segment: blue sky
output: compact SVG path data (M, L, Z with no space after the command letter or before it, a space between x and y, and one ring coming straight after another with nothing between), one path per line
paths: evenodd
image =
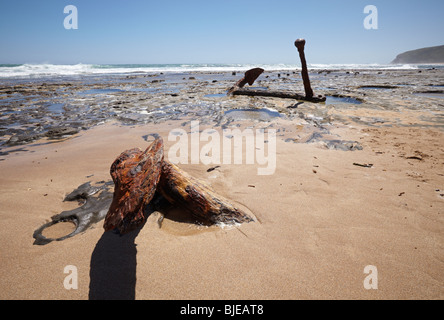
M405 51L428 46L444 45L444 0L388 0L382 1L362 0L253 0L220 1L208 0L165 0L159 1L123 0L16 0L10 1L2 0L0 4L0 63L44 63L65 64L88 63L98 64L155 63L235 63L268 64L278 63L299 64L299 57L293 44L295 39L302 37L307 40L306 55L308 63L389 63L398 54ZM378 10L378 30L366 30L363 25L365 5L375 5ZM63 11L66 5L75 5L78 10L78 30L66 30L62 24L66 16Z

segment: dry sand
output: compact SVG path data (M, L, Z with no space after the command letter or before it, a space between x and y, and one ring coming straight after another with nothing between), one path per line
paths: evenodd
M110 232L104 234L101 221L86 232L63 241L55 241L43 246L33 245L33 232L54 215L77 206L63 201L64 196L81 184L90 181L110 180L109 166L122 151L135 147L146 148L149 144L141 137L150 133L158 133L164 137L167 150L174 143L167 141L168 132L181 124L171 122L162 124L132 127L109 124L99 126L59 143L29 145L26 152L10 153L0 164L0 234L1 240L0 299L94 299L119 298L152 299L444 299L444 133L436 129L405 127L372 127L356 125L336 128L332 132L340 135L342 139L359 141L364 147L363 151L348 152L324 149L319 144L287 143L286 136L277 138L277 168L274 175L257 176L257 165L224 165L208 173L208 165L180 165L184 170L208 183L218 192L234 202L251 210L257 221L232 228L202 227L166 218L161 229L157 223L157 215L151 215L143 229L122 237ZM64 286L64 268L69 265L76 266L78 274L78 290L67 290ZM378 268L378 290L364 289L365 268L369 264ZM290 138L299 128L290 122L276 120L276 127L287 126L287 134ZM68 224L46 231L58 236L73 229ZM370 169L353 164L374 164Z

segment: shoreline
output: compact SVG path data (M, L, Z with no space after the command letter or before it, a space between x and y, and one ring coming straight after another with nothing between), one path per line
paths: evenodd
M39 77L44 78L49 76L53 77L64 76L116 75L141 74L170 73L207 73L244 72L255 67L259 67L272 72L301 70L300 64L288 63L266 64L220 64L216 63L198 64L90 64L86 63L70 64L28 64L0 64L0 80L13 79L23 79L27 77ZM338 71L340 70L357 71L386 70L415 70L439 69L444 67L444 63L392 64L394 63L382 64L331 64L313 63L308 65L309 72L316 72L322 70Z
M227 121L226 112L233 109L272 109L291 119L314 117L326 122L336 121L348 124L361 122L370 125L419 125L444 128L444 118L442 114L442 99L444 95L444 70L420 70L351 72L344 70L337 72L322 70L310 75L314 92L328 97L326 104L301 103L289 99L237 97L226 97L226 90L242 77L244 73L209 73L161 74L130 76L104 76L47 82L39 80L14 85L9 81L0 80L0 105L3 109L0 132L0 148L25 144L45 136L56 139L111 120L117 120L129 125L154 123L186 117L192 117L219 124ZM303 93L302 80L297 72L284 72L266 71L256 82L254 87L266 90L278 90ZM365 108L368 114L364 117L356 116Z

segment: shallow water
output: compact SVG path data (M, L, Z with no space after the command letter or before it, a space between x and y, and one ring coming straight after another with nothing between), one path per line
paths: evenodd
M433 93L435 92L431 92L429 93L415 93L414 95L422 97L431 98L435 98L444 99L444 92L439 92Z
M266 87L260 86L256 86L258 87L248 87L248 89L255 90L263 90L265 91L269 89Z
M124 92L124 90L118 89L91 89L89 90L78 92L79 95L99 94L104 94L120 92Z
M235 120L256 120L267 121L276 118L282 117L282 115L277 111L272 110L263 108L264 109L237 109L226 111L225 114L227 117L231 117Z
M95 125L111 120L130 125L193 118L221 124L223 112L232 109L225 115L239 119L267 121L280 115L275 109L298 116L306 111L300 102L288 109L289 100L254 97L227 97L226 91L242 77L243 73L185 73L99 75L51 77L43 79L13 79L0 81L0 148L5 144L9 145L29 143L45 135L50 128L73 127L87 129ZM325 118L331 104L339 106L345 111L347 107L353 107L364 102L361 98L365 99L366 108L382 108L395 111L407 109L434 112L430 120L442 119L434 114L442 111L441 101L444 96L444 91L440 89L444 83L444 71L433 70L420 73L413 71L398 71L363 72L357 75L347 75L344 71L318 75L313 80L313 87L317 90L325 90L323 94L328 95L325 104L316 104L316 110L309 110ZM287 90L303 93L302 81L298 78L285 81L276 77L276 73L267 72L257 84L248 88L259 90ZM293 113L296 107L300 108L298 113ZM335 117L338 121L347 117ZM14 137L12 144L7 142ZM390 89L392 82L395 89Z
M328 105L339 104L362 104L362 102L356 99L349 97L342 97L329 96L325 97L327 98L325 103Z
M56 103L49 105L47 108L49 112L59 114L64 112L64 106L66 106L62 103Z
M183 86L169 86L167 87L159 87L133 88L129 88L125 91L134 92L143 92L152 94L159 93L167 93L178 94L183 88Z
M363 86L359 87L359 89L368 90L389 90L396 89L396 87L394 86Z
M204 95L204 97L213 98L222 98L227 96L227 94L225 93L220 93L218 94L210 94Z

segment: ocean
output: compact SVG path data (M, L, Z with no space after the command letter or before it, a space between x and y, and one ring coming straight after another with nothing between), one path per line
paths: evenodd
M255 65L249 64L110 64L80 64L69 65L45 64L0 64L0 79L29 78L39 78L63 76L80 76L84 75L144 73L149 73L170 72L174 73L189 72L221 72L244 71L257 67L262 68L267 71L286 70L299 70L301 65L281 64L259 64ZM309 64L308 68L312 70L351 70L355 69L366 70L374 70L378 69L385 70L415 69L444 68L444 65L394 65L390 64L386 65L376 64Z

